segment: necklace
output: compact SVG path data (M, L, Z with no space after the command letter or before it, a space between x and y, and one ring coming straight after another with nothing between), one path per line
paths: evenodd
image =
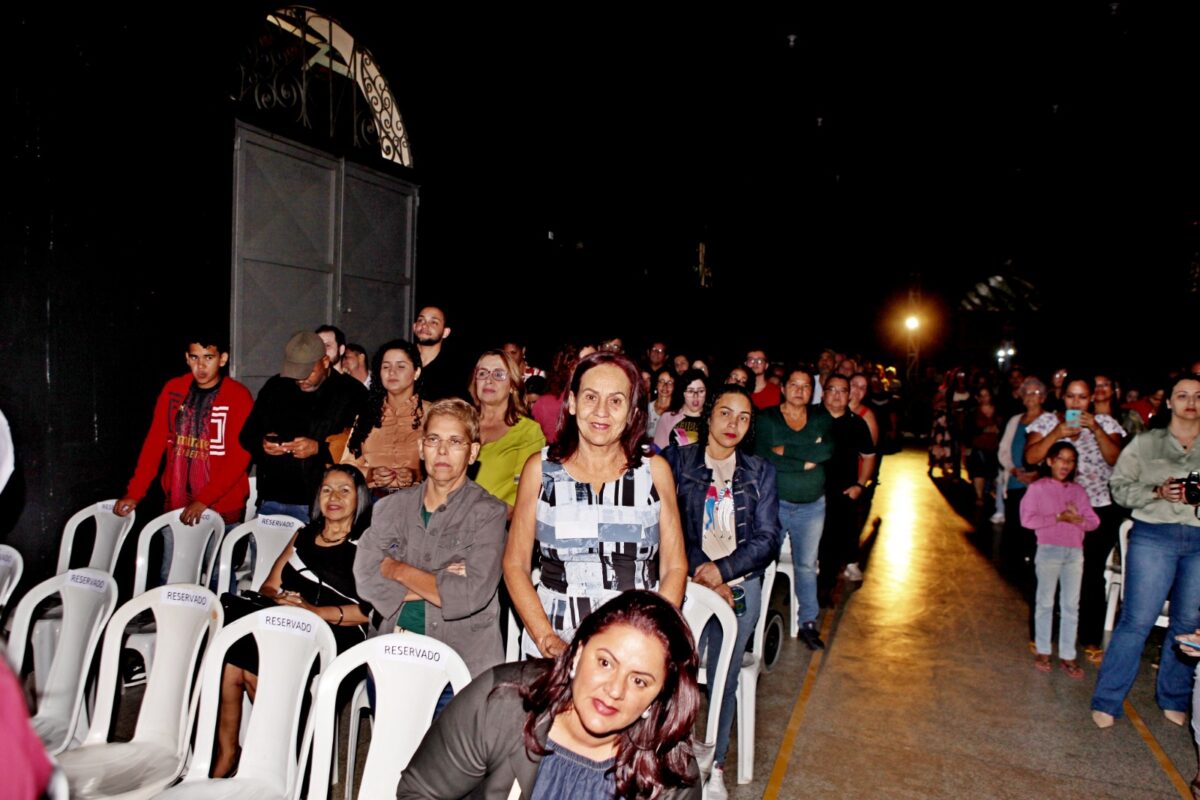
M328 544L338 544L344 541L348 538L349 532L346 533L336 538L327 538L323 529L319 534L319 538L324 542Z

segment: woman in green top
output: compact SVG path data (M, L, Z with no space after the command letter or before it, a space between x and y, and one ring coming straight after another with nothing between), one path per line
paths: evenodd
M473 403L480 414L480 429L482 444L478 458L480 466L474 480L490 493L507 504L510 520L517 495L517 484L522 470L529 457L546 447L546 441L540 425L529 417L523 396L523 379L518 367L507 354L500 350L488 350L478 359L469 389Z
M833 454L832 419L824 407L811 405L814 381L812 373L799 366L788 374L784 388L784 402L779 406L762 411L757 417L755 442L756 454L768 459L776 469L779 503L780 526L789 535L794 571L800 636L810 650L824 649L817 630L816 619L818 612L816 563L825 517L824 464Z
M1166 600L1170 600L1170 623L1164 642L1157 679L1156 700L1169 720L1183 726L1192 696L1194 654L1182 654L1174 645L1177 637L1194 633L1200 625L1200 498L1186 496L1184 480L1200 470L1200 375L1185 373L1173 381L1166 403L1170 416L1167 427L1141 433L1120 454L1109 484L1115 501L1131 511L1135 523L1129 535L1124 576L1124 601L1120 617L1103 660L1092 700L1093 718L1098 727L1111 727L1137 674L1145 642Z

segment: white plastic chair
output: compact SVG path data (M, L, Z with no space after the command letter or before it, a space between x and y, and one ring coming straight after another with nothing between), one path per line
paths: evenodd
M341 654L321 676L313 715L312 764L307 797L311 800L327 797L336 745L337 693L346 676L363 664L367 664L375 682L376 710L372 733L372 746L367 756L358 797L371 798L394 796L401 775L428 729L439 698L448 682L457 695L470 681L471 676L466 664L451 647L431 637L407 632L382 635L359 644ZM356 760L355 745L351 745L347 758L347 771L352 773ZM352 732L357 730L358 718L351 715ZM351 796L352 780L347 776L347 797Z
M738 768L738 784L747 784L753 780L755 746L756 696L758 678L763 669L765 629L769 611L769 604L776 574L776 565L772 563L767 568L763 576L761 609L755 628L752 651L743 654L737 692Z
M102 649L97 698L89 731L81 746L61 754L58 762L68 778L73 798L121 798L125 800L154 797L183 772L189 739L190 705L203 641L214 639L224 616L215 594L198 585L177 584L153 589L125 603L114 613L108 625ZM120 677L122 645L125 629L132 618L149 609L153 613L159 629L159 655L149 672L133 738L127 742L111 742L109 736Z
M711 619L716 618L722 632L722 643L718 653L714 684L710 687L707 724L704 743L706 748L715 748L720 722L720 711L737 632L737 618L730 606L715 591L688 580L682 611L698 647L704 630ZM700 652L702 661L697 677L700 684L707 683L707 671L703 662L707 653ZM707 775L711 766L710 762L702 765L702 773L705 777L705 794L707 790Z
M1123 577L1124 565L1121 561L1122 550L1119 542L1111 551L1106 561L1104 574L1106 590L1106 610L1104 626L1105 635L1111 634L1115 624L1116 615L1123 593ZM1119 535L1127 538L1128 530L1132 525L1132 520L1125 520L1119 530Z
M198 720L193 759L183 781L158 796L178 800L186 798L249 798L253 800L288 800L293 796L299 775L296 746L300 738L300 714L304 693L310 691L310 672L317 661L319 673L328 669L336 653L336 643L327 623L305 609L283 606L256 612L231 623L217 634L206 653L201 681ZM244 635L254 635L259 655L258 687L246 731L236 776L225 779L209 779L226 651Z
M14 611L12 634L8 643L8 654L15 673L20 676L34 611L40 602L53 595L59 595L62 603L61 631L51 660L34 663L47 673L41 681L34 683L38 709L30 722L52 756L83 739L87 724L82 708L86 681L101 632L116 606L117 588L110 574L98 570L83 568L52 577L29 590Z
M132 510L126 517L119 517L112 512L116 501L111 499L98 502L81 509L68 520L63 529L56 572L61 574L69 569L79 526L89 518L94 520L96 531L87 567L112 573L124 541L135 524L136 512Z
M217 560L218 587L224 589L228 584L227 576L234 572L233 552L237 543L248 536L254 536L256 554L252 571L246 586L238 587L258 589L268 577L275 562L304 523L288 515L270 515L257 517L240 525L226 535L221 545Z
M204 564L204 554L210 539L218 539L224 533L224 523L220 515L211 510L204 511L196 525L185 525L181 519L182 508L158 516L146 524L139 533L137 545L133 595L139 595L145 591L148 578L150 545L153 539L163 528L170 528L173 536L171 561L165 583L197 583L204 585L213 564ZM216 556L215 549L210 561L215 561Z
M1123 522L1119 529L1118 544L1120 551L1120 559L1122 572L1121 579L1118 583L1118 592L1119 600L1123 603L1124 589L1123 570L1128 563L1127 556L1129 534L1133 526L1133 520L1129 519ZM1106 610L1106 617L1105 628L1106 632L1111 632L1116 616L1116 607L1110 590L1109 597L1109 606ZM1169 611L1170 605L1169 600L1164 602L1163 607L1155 623L1157 627L1167 628L1169 624ZM1106 578L1108 578L1108 572L1106 568Z
M216 557L215 547L209 564L204 564L204 554L210 540L217 542L224 531L224 523L220 515L211 510L204 511L196 525L185 525L181 519L182 508L161 515L153 519L142 528L138 536L133 593L135 597L145 592L148 579L150 544L163 528L170 528L173 535L173 546L166 584L205 584ZM128 635L124 647L140 654L145 668L145 674L149 674L156 650L154 625L150 624Z
M8 545L0 544L0 614L2 614L23 574L23 559L19 551Z
M788 578L788 592L786 596L786 607L789 620L789 633L792 638L797 638L799 634L798 605L796 594L794 567L790 545L790 536L784 531L782 546L777 563L777 571ZM768 598L764 598L764 603Z

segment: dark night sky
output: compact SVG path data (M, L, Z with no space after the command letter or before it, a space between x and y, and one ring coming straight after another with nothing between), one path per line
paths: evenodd
M900 5L881 11L831 1L784 12L716 16L498 9L452 15L399 5L346 2L321 6L372 50L391 82L409 130L422 195L418 251L418 301L446 304L472 346L524 334L543 360L560 335L658 337L719 354L763 337L791 354L810 355L825 344L895 354L898 305L917 273L935 323L925 349L943 361L986 354L1007 324L1026 358L1036 363L1064 350L1104 359L1136 360L1148 342L1170 342L1166 359L1190 355L1191 263L1200 247L1197 200L1197 8L1189 3L1158 8L1090 1L1058 10L1041 3L991 3L944 11ZM176 8L177 19L96 11L61 19L30 12L17 62L38 86L38 121L91 120L62 134L38 131L63 173L83 167L95 206L146 204L148 196L191 207L193 224L224 229L228 221L227 128L226 76L263 5L238 4L198 21ZM1030 282L1038 312L957 313L967 289L995 274ZM179 156L154 135L187 129L187 166L133 175L117 172L133 141L142 135L152 158ZM90 107L58 110L54 98L83 74ZM698 242L705 241L714 286L701 291L694 268ZM216 230L211 255L214 269L224 269L226 230ZM122 238L114 246L137 259L137 244Z
M904 296L912 273L920 273L925 295L943 310L938 336L990 347L1002 323L1013 323L1027 353L1074 348L1082 336L1102 354L1131 354L1151 340L1181 336L1194 306L1189 266L1200 243L1190 224L1197 216L1197 12L1094 2L1056 11L1039 4L1003 3L943 12L899 6L881 13L829 2L778 19L504 16L457 26L414 17L372 45L385 67L395 57L402 70L392 78L405 102L423 187L422 295L455 285L449 274L464 259L563 285L567 297L551 293L531 320L585 320L599 333L668 330L687 341L716 326L740 341L760 331L809 351L829 341L867 349L887 344L895 295ZM1030 281L1039 313L947 315L975 282L1000 274ZM695 246L703 238L715 273L713 291L694 291ZM1068 335L1055 320L1061 309L1080 327ZM470 315L486 314L487 301L465 298ZM625 313L614 315L610 298L623 296ZM723 313L747 323L728 328Z

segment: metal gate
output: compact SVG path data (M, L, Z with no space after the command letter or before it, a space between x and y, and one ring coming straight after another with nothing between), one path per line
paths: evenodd
M312 330L325 322L337 325L370 352L387 339L406 335L414 313L413 304L417 188L413 184L241 124L236 129L231 328L231 374L256 393L266 379L278 372L287 338L297 330Z

